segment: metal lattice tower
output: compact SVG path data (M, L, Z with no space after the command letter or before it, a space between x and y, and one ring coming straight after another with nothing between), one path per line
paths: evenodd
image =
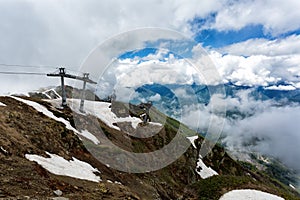
M67 106L66 98L66 94L64 80L65 76L67 78L75 79L78 80L83 81L83 86L81 94L80 109L81 112L84 112L84 105L85 93L86 83L96 84L98 84L90 79L89 78L89 73L85 73L83 74L84 76L82 77L69 74L67 74L65 68L61 67L60 69L59 67L59 73L55 73L47 74L47 76L56 77L61 77L62 98L62 105L63 107Z

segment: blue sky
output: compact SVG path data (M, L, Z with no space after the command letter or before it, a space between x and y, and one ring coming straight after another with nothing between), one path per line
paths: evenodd
M280 38L285 38L291 35L299 35L300 33L300 29L292 31L287 32L277 36L273 36L268 33L265 33L263 25L248 25L239 30L235 30L219 31L217 29L213 29L195 30L195 34L194 38L197 42L202 43L206 47L219 48L236 43L242 42L251 39L264 38L262 39L272 40ZM192 22L192 26L197 26L197 20L196 20Z
M272 39L272 36L268 35L269 34L264 34L263 26L261 25L247 25L247 26L239 30L217 31L219 30L213 29L209 29L198 31L195 32L195 40L200 43L203 43L203 46L208 46L214 48L218 48L222 47L236 43L245 41L249 39L257 38L261 38ZM193 26L198 23L197 22L197 21L192 24Z
M232 30L220 31L216 29L201 29L201 24L202 26L204 21L209 19L197 19L197 18L189 22L192 28L191 29L193 33L192 39L197 43L201 43L204 47L216 49L228 46L233 44L243 42L252 39L263 39L270 40L283 39L292 35L300 35L300 29L283 33L277 36L272 36L271 34L264 31L264 26L260 24L261 25L248 25L244 27L239 30ZM135 56L142 57L148 56L150 54L154 54L158 49L149 48L138 50L125 53L119 57L122 59L127 58L134 58ZM170 56L167 53L166 56Z
M291 35L296 34L300 34L300 29L284 31L274 37L270 32L268 32L263 24L257 23L250 23L245 25L239 29L232 29L220 30L213 28L206 28L206 24L215 22L215 20L217 13L212 13L204 18L196 17L189 21L190 26L194 36L193 36L196 41L203 44L203 46L208 46L214 48L219 48L236 43L242 42L251 39L258 38L262 38L270 40L273 40L277 38L284 38Z

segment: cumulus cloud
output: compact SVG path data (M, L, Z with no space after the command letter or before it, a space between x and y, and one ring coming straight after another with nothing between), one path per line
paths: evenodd
M48 0L42 1L25 1L17 0L15 1L0 1L0 21L1 25L0 37L5 38L0 46L0 61L9 62L39 64L79 66L88 54L97 44L114 35L119 33L141 27L160 27L173 29L189 35L193 35L188 22L196 17L203 18L207 17L212 13L216 13L216 20L209 24L210 28L215 28L219 30L227 29L225 30L237 29L250 24L263 24L266 29L272 32L286 32L290 30L295 30L300 27L299 23L295 23L295 19L299 19L300 15L298 11L300 6L298 0L290 0L283 3L277 0L259 1L237 1L233 3L230 1L206 0L199 2L195 0L186 2L178 0L174 1L167 0L163 1L156 0L144 2L131 0L125 2L120 0L106 1L94 1L96 0L82 1L59 0L52 1ZM155 9L155 15L152 13Z
M279 82L286 82L298 88L300 73L300 68L299 64L300 54L299 50L300 44L300 38L297 36L291 36L287 38L279 40L252 39L245 42L237 43L233 45L218 49L207 48L207 53L204 53L203 47L199 44L193 48L193 56L192 60L203 75L201 78L207 80L206 84L214 84L232 82L238 85L242 85L255 86L259 85L266 86L275 84Z
M219 52L234 55L243 56L247 56L262 55L272 57L288 55L299 55L300 53L300 35L292 35L286 38L270 40L264 39L250 39L246 41L238 43L233 44L220 49L219 48Z
M246 57L237 55L227 54L222 55L221 53L214 51L210 51L210 58L214 61L215 65L219 72L221 76L225 82L230 81L239 85L245 85L254 86L258 85L267 86L270 84L274 84L280 81L289 81L294 83L298 83L300 81L296 77L300 72L299 62L295 61L300 59L300 54L290 55L267 56L265 55L254 55Z
M213 28L224 31L231 30L238 30L248 25L259 24L263 25L266 34L279 35L291 31L296 30L300 28L300 24L295 22L296 19L299 19L300 15L298 11L300 7L299 1L295 0L287 0L284 4L279 0L270 0L262 1L258 0L250 1L226 1L225 6L217 12L215 20L207 25L209 28Z
M99 85L105 85L109 86L113 88L137 88L143 85L156 83L164 85L167 84L191 84L194 82L194 78L197 72L194 68L190 63L183 59L174 59L174 57L171 53L168 57L164 57L164 61L159 59L160 56L152 55L149 57L157 59L146 60L142 62L138 62L142 59L137 57L132 59L118 59L107 68L105 72L101 78ZM160 54L159 50L156 54Z
M292 35L286 38L270 40L262 39L251 39L244 42L234 44L215 51L211 51L211 58L216 64L222 76L228 80L242 84L253 85L264 85L273 84L279 81L284 81L298 88L300 71L299 61L300 57L299 46L300 48L300 37L297 35Z

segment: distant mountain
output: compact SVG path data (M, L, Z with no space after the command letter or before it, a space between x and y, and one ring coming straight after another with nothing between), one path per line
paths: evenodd
M237 97L237 93L244 91L250 91L248 96L256 100L261 100L263 101L272 99L276 101L284 101L285 104L296 102L296 103L300 103L300 89L288 90L269 89L265 87L261 86L252 87L248 86L240 86L229 83L223 85L209 86L203 85L199 85L195 84L189 85L185 85L171 84L167 85L155 84L147 84L139 87L135 90L139 95L130 101L134 104L139 103L143 101L150 101L157 94L159 94L161 98L153 100L153 104L167 115L175 117L175 118L180 116L180 109L186 105L190 105L194 103L199 104L205 105L209 104L211 96L214 94L224 94L225 98L230 97L232 98Z

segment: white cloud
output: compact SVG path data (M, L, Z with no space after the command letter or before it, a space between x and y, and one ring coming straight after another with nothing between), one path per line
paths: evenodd
M270 90L282 90L286 91L295 90L296 88L290 85L280 85L276 86L270 86L265 88L265 89Z
M91 0L87 1L53 0L36 1L30 0L25 1L17 0L15 1L0 1L0 36L2 40L0 47L0 62L9 63L44 65L65 66L70 69L78 70L80 65L92 49L105 40L121 32L143 27L159 27L173 29L188 35L192 35L189 22L196 17L205 18L212 13L216 13L216 21L211 21L208 27L214 27L220 30L238 29L249 24L263 24L266 30L275 34L299 28L299 1L287 0L284 4L279 1L237 1L233 3L229 1L207 0L199 2L195 0L187 2L179 0L174 1L168 0L164 1L154 0L145 2L132 0L124 2L120 0L106 1ZM249 46L246 51L250 54L271 56L294 55L285 64L291 65L290 71L300 74L299 70L294 66L300 58L294 54L299 52L299 36L292 36L284 42L278 41L264 41L256 40L250 41L244 46ZM255 82L263 84L262 78L275 78L272 74L258 77L257 73L268 74L270 70L248 70L246 66L244 69L239 69L231 78L236 79L240 76L251 79L245 82ZM16 85L16 88L2 88L3 92L22 90L22 85L32 88L40 86L25 78L18 82L9 78L4 78L1 74L1 80L5 79L6 85ZM243 44L229 47L232 53L239 53ZM125 45L134 45L134 41L129 40ZM35 82L48 82L43 77ZM228 66L229 70L236 67ZM212 75L215 73L208 73L208 77ZM247 73L251 73L248 78ZM259 48L255 48L257 44Z
M193 77L197 72L190 63L183 59L166 59L165 61L157 60L150 60L138 63L133 59L127 59L123 60L118 60L114 63L107 69L106 73L114 76L113 80L109 75L107 78L105 73L103 79L109 82L115 80L114 84L118 87L123 88L132 88L141 86L145 84L159 83L162 84L192 84L194 80Z
M282 105L282 103L271 100L267 100L263 101L254 99L250 94L253 90L251 89L239 91L235 96L224 99L217 95L212 97L216 99L212 105L208 104L207 106L195 104L183 107L181 119L184 123L197 130L205 133L207 130L212 117L225 117L219 115L219 106L222 110L222 105L226 105L227 111L230 111L226 117L222 133L223 141L231 152L247 151L254 152L259 152L263 154L270 155L277 158L290 167L296 170L300 171L299 165L300 161L299 150L300 137L298 133L300 128L300 108L298 104L294 104Z
M74 65L78 66L93 47L111 36L122 32L141 27L160 27L173 29L187 34L191 34L190 26L188 22L197 16L203 18L207 17L210 13L217 13L216 23L211 26L221 30L226 29L237 29L249 24L263 23L267 29L276 32L284 32L295 29L300 28L299 23L297 21L300 17L299 9L300 3L296 0L288 0L283 4L280 0L256 1L239 1L230 4L230 1L204 0L200 2L195 0L186 2L179 0L174 1L168 0L164 1L154 0L145 2L132 0L124 2L120 0L106 1L93 1L95 0L83 1L76 0L74 1L66 0L22 1L19 0L15 1L0 1L0 23L2 24L0 34L1 38L5 38L1 44L0 49L0 60L11 62L14 57L14 62L21 63L28 63L58 65Z
M269 84L273 84L279 81L284 80L293 82L298 83L297 78L294 76L300 74L300 67L297 61L300 59L300 54L292 55L282 55L274 56L258 55L254 55L247 57L236 55L229 54L223 55L215 51L210 51L210 57L214 62L219 72L221 77L225 80L230 81L239 85L259 85L268 86Z
M188 25L182 21L181 24L177 24L181 20L175 20L178 16L174 15L174 10L179 9L173 7L173 3L166 1L150 1L146 2L134 1L92 1L71 1L67 0L59 1L24 1L19 0L15 1L0 1L0 25L1 23L0 36L2 39L0 46L0 63L19 64L64 66L70 69L79 70L79 67L93 48L106 39L121 32L143 27L160 27L189 32ZM57 85L59 81L53 81L53 79L45 79L45 77L27 78L23 76L18 79L12 78L5 75L0 75L1 83L1 93L28 91L43 86L51 84ZM32 71L32 69L12 68L11 66L10 71ZM42 72L52 72L55 70L45 68ZM127 44L134 46L134 41L129 40ZM108 49L107 52L114 53ZM153 13L153 8L155 11L155 16Z
M220 74L224 82L229 81L233 82L239 85L261 85L266 86L270 84L273 84L279 81L286 81L293 85L297 86L299 79L295 77L300 76L300 67L299 63L300 57L300 36L293 35L283 39L268 40L266 39L252 39L238 43L216 50L208 49L210 58L214 63Z
M158 93L154 95L150 97L149 96L149 101L160 101L161 97Z
M292 35L288 37L283 39L266 40L268 39L250 39L244 42L237 43L227 46L218 50L221 52L233 55L252 56L256 55L273 56L273 57L277 56L290 55L299 55L300 53L300 35Z
M75 1L66 0L60 1L56 0L32 1L0 1L0 20L1 26L0 35L3 40L0 46L0 60L7 62L25 63L38 64L79 66L88 54L98 43L102 42L106 39L121 32L143 27L158 27L174 29L184 33L190 34L189 26L187 21L193 18L197 12L209 13L217 2L204 1L196 7L191 3L168 1L162 1L154 0L145 2L130 0L125 2L120 0L106 1L98 1L94 0L84 1L75 0Z
M255 152L259 152L277 157L286 164L299 171L300 170L299 166L300 158L298 149L300 138L297 130L299 130L300 111L299 107L286 106L284 107L268 107L262 112L255 113L253 116L240 121L236 121L230 125L230 132L227 132L225 141L227 145L235 150L244 150L247 148ZM249 146L245 147L244 144L252 144ZM258 142L254 140L258 138Z
M299 20L300 18L300 14L298 11L300 8L300 2L296 0L288 0L283 3L282 1L278 0L271 0L261 1L259 0L247 1L241 0L243 1L225 1L227 5L222 7L217 13L215 22L208 25L211 28L215 28L219 30L238 30L248 25L262 24L264 28L266 33L271 33L272 35L276 35L284 33L295 30L300 28Z

